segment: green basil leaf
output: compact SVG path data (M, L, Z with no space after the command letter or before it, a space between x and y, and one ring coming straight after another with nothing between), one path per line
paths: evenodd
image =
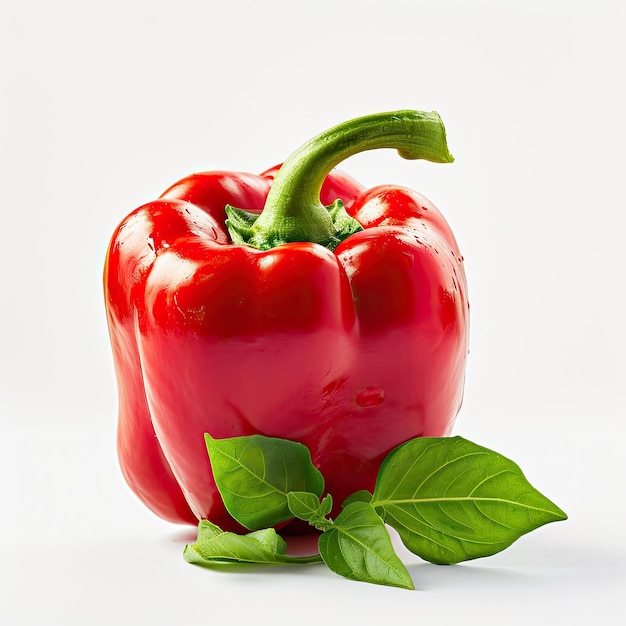
M372 495L369 491L365 490L360 490L355 492L346 498L342 504L342 507L346 508L345 507L352 502L359 501L370 503L372 499Z
M413 553L430 562L441 564L451 564L494 554L508 547L522 535L547 523L567 519L566 514L531 485L515 463L497 453L459 437L418 438L401 445L390 453L381 465L371 504L379 510L386 523L396 529L406 547Z
M198 527L198 538L196 543L187 545L184 550L183 557L187 562L206 566L228 563L261 563L266 564L303 563L314 563L321 562L321 558L318 554L310 557L298 557L286 555L287 543L272 529L265 529L242 535L224 531L217 526L206 520L202 520Z
M333 500L331 495L327 494L320 502L319 513L321 517L325 517L331 513L333 506Z
M300 519L308 522L316 519L320 517L324 517L327 513L322 513L322 503L317 495L307 492L290 492L288 495L288 505L292 514ZM324 499L324 503L330 498L331 509L332 507L332 498L328 496Z
M357 500L344 508L333 523L319 538L318 544L321 556L328 567L336 573L349 579L409 589L414 589L413 583L407 569L396 555L388 532L382 520L370 504Z
M226 507L231 516L246 528L253 530L272 526L293 518L286 500L289 491L305 491L321 496L324 489L324 479L312 462L308 449L301 444L281 439L255 435L217 440L205 433L205 438L215 482Z
M288 505L291 512L294 516L309 523L320 530L326 529L332 522L324 518L331 512L333 504L332 497L329 493L320 503L319 497L314 494L306 492L288 492Z

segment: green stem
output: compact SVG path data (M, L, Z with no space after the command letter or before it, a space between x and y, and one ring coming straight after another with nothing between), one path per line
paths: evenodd
M245 236L239 238L241 242L263 249L267 249L286 242L309 241L325 245L338 238L336 224L328 209L320 202L321 187L328 173L342 161L362 151L383 148L397 149L401 157L408 159L423 159L435 162L446 163L454 160L447 148L445 128L437 112L423 112L410 110L375 114L354 119L323 132L306 143L286 160L276 176L269 193L262 214L251 224L247 224Z

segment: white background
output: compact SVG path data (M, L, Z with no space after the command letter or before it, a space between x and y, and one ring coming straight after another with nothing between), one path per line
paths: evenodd
M373 0L260 1L22 0L0 8L0 351L0 622L4 625L246 623L281 624L410 622L436 624L621 623L626 564L624 462L625 407L624 200L626 10L619 0L540 2ZM465 402L455 432L517 460L532 483L568 513L570 520L538 529L495 557L453 567L433 567L400 550L418 590L411 592L346 581L319 567L214 572L185 564L180 553L194 532L157 520L124 485L115 458L116 393L101 293L101 275L108 238L121 218L190 172L212 169L260 171L282 160L309 137L337 123L363 114L406 108L438 111L446 123L454 165L404 161L390 150L356 156L341 166L368 186L388 182L414 186L436 203L453 227L465 257L471 296L472 334Z

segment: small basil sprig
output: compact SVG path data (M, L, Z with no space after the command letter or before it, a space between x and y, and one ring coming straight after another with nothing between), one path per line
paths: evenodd
M395 553L386 525L395 528L404 544L410 551L428 561L439 564L449 564L492 555L504 549L524 534L550 522L567 519L566 514L531 485L515 463L499 454L459 437L414 439L392 450L381 465L374 492L358 491L347 499L335 520L329 518L333 505L330 493L321 499L325 480L312 463L309 451L300 443L258 435L217 440L206 434L206 442L217 487L231 516L253 532L243 535L225 532L206 520L200 521L197 542L186 546L183 557L189 562L206 566L237 562L277 564L323 562L334 572L350 579L410 589L414 588L408 571ZM293 518L304 520L321 532L318 542L319 554L301 558L287 555L284 541L271 527Z

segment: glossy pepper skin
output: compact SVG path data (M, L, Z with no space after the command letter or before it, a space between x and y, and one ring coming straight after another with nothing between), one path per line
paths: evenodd
M118 457L128 485L153 512L172 522L196 524L198 519L208 519L225 529L241 530L224 509L213 480L203 437L205 431L218 438L258 433L305 443L337 505L356 490L373 488L379 464L390 450L411 437L449 435L462 401L468 338L468 298L462 259L452 231L436 207L416 191L386 184L368 190L334 167L348 156L364 149L393 147L404 157L450 162L443 126L437 114L406 111L362 117L338 126L308 142L282 166L259 175L218 171L192 175L171 186L160 198L133 211L112 234L104 271L105 300L119 393ZM327 208L339 197L350 217L348 231L329 239ZM303 238L299 215L307 213L309 224L317 240ZM238 225L236 208L243 208L250 227Z

